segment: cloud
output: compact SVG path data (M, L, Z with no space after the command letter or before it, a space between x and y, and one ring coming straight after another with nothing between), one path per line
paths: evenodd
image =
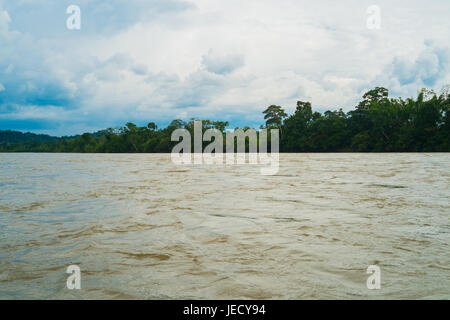
M21 1L0 1L0 118L2 127L37 129L60 134L120 125L128 121L142 122L155 121L161 126L178 117L196 117L228 120L232 125L263 123L261 111L270 104L280 104L293 113L297 99L312 101L314 109L323 110L342 107L345 111L353 108L366 90L378 85L388 86L394 95L413 95L424 86L436 88L450 82L448 41L450 22L446 14L450 8L449 1L431 0L425 5L419 0L408 1L408 8L390 1L378 0L381 10L381 30L366 29L368 0L323 1L316 3L304 0L287 0L276 2L269 0L229 1L209 0L119 0L114 2L79 0L82 20L81 31L71 31L66 28L66 7L74 2L65 0Z
M0 13L0 35L3 35L7 33L9 28L9 24L11 20L7 11L1 10Z
M396 56L392 59L392 63L386 66L377 78L371 85L383 85L388 87L394 95L412 96L416 95L419 90L424 87L437 89L438 90L450 83L450 49L447 47L443 47L429 40L425 40L423 49L416 54L416 57L412 58L409 56Z
M66 28L66 20L69 16L66 12L67 7L74 4L80 7L82 19L82 28L84 36L87 34L94 35L99 33L104 34L111 34L122 31L135 24L141 21L157 21L165 15L191 9L194 7L191 3L181 0L117 0L113 1L93 0L46 0L37 1L27 0L20 1L3 1L3 8L13 14L12 27L17 31L39 37L47 38L72 36Z
M392 74L398 78L400 84L405 85L416 82L422 83L428 86L432 86L436 84L437 81L449 73L449 63L450 51L445 48L439 48L428 46L425 50L421 52L418 58L413 62L399 58L395 58L392 67Z
M224 75L232 72L244 65L244 56L237 54L219 54L215 52L212 48L207 54L202 56L202 65L210 72Z

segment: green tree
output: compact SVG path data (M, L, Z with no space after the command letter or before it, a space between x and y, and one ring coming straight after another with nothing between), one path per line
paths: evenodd
M276 127L281 129L282 124L284 118L288 116L287 115L281 106L274 105L270 105L267 109L263 111L264 117L266 121L266 125L267 127L276 126Z
M383 100L388 98L388 89L383 87L377 87L374 89L370 90L363 95L364 100L359 103L357 107L357 109L369 109L374 102L379 102Z

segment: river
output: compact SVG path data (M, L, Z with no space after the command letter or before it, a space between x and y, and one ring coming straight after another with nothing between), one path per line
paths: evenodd
M279 172L272 176L261 176L258 165L175 165L170 160L170 154L0 154L0 299L450 299L450 153L337 154L281 154ZM78 265L81 271L81 290L69 290L66 286L68 265ZM371 265L380 267L381 289L368 290L366 269Z

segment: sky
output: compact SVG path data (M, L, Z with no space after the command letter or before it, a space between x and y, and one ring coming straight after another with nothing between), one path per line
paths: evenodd
M363 93L377 86L388 87L392 97L415 97L423 86L438 91L450 83L450 0L341 0L304 1L300 0L102 0L0 0L0 128L56 135L68 135L120 126L130 121L142 125L152 121L163 127L172 120L196 118L229 121L231 127L248 125L257 127L264 122L262 111L271 104L282 105L288 113L293 113L298 100L311 102L315 111L342 109L349 111L360 101ZM71 4L80 7L80 29L68 29L66 21L71 15L65 11Z

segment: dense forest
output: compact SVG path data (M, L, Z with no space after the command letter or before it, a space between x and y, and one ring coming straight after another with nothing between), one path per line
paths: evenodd
M313 112L310 102L298 101L295 112L291 115L287 115L281 106L271 105L263 111L266 123L259 128L279 128L281 133L280 144L280 152L450 152L450 95L446 92L439 95L430 90L423 89L416 98L389 98L387 88L377 87L363 95L363 99L352 111L345 113L341 108L337 111ZM174 120L167 127L159 129L155 123L151 122L141 127L129 122L124 127L113 129L111 128L93 133L85 133L79 136L65 137L54 137L14 131L0 131L0 152L71 152L94 153L126 153L145 152L149 153L170 152L177 142L171 142L171 134L175 129L185 128L192 132L194 119L188 121ZM225 135L229 122L202 120L203 129L216 128Z

